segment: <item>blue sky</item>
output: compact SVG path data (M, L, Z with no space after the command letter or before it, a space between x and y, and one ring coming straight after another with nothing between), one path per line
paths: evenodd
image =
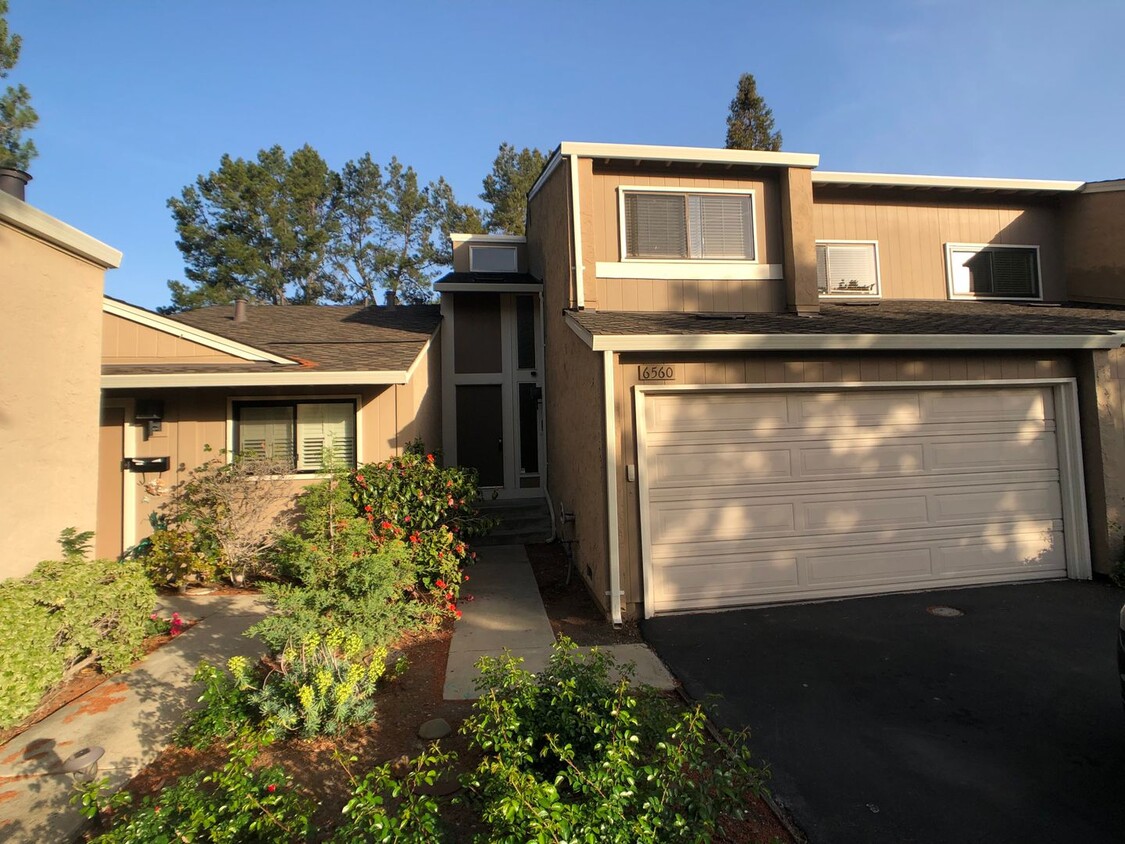
M740 72L754 72L790 151L818 152L823 169L1095 180L1125 176L1125 54L1120 45L1125 3L928 0L909 2L554 2L369 2L354 0L10 0L9 24L25 38L22 59L8 81L27 84L40 115L28 201L124 251L123 266L107 276L107 293L147 307L168 303L167 280L183 276L167 199L217 164L223 152L247 158L276 143L290 150L309 142L335 167L368 151L381 163L395 154L427 180L445 176L461 201L476 200L500 142L550 149L561 140L722 146L727 108Z

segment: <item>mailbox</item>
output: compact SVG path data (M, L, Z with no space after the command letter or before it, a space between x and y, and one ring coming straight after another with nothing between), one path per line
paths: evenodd
M135 473L163 473L169 469L170 461L170 457L164 456L162 457L141 457L125 458L122 462L122 466L123 470Z

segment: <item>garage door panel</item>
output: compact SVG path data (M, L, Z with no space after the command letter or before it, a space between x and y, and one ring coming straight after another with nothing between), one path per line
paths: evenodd
M1054 418L1054 409L1051 394L1039 388L1007 388L1002 391L992 390L975 391L967 390L935 390L922 393L922 418L927 422L953 422L957 424L973 421L989 421L1042 420Z
M792 456L789 447L755 447L747 448L735 445L715 447L703 445L677 445L653 450L648 464L653 486L681 486L714 485L734 483L741 484L755 481L784 479L792 476Z
M1066 575L1058 445L1050 387L829 391L746 394L661 393L647 396L640 473L646 501L647 560L656 611L737 605L772 600L875 593L892 590ZM707 427L708 414L716 414L720 427ZM747 426L735 426L747 414Z
M950 574L988 574L1016 569L1027 572L1044 571L1056 572L1066 564L1062 531L1057 529L1010 533L976 538L966 538L939 544L935 550L935 565L937 573Z
M809 553L804 556L807 573L806 584L813 587L827 587L843 585L870 584L928 578L932 573L932 549L928 547L909 549L893 549L880 551L869 549L859 549L846 553L835 552Z
M927 463L936 471L967 471L1056 468L1058 464L1057 441L1054 433L1042 432L1028 436L967 438L961 441L931 443L927 449Z

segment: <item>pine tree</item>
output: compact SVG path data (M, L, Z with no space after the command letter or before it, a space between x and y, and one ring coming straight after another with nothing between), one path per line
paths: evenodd
M30 94L24 85L9 86L0 98L0 167L25 170L38 153L31 139L23 140L22 135L36 125L39 117L30 104ZM8 0L0 0L0 79L7 78L9 71L17 65L23 39L18 35L10 34L6 17L8 10Z
M527 194L541 173L546 163L546 156L536 148L525 148L518 152L512 144L502 143L493 164L492 172L483 180L483 192L479 196L491 206L486 223L488 230L492 232L520 235L525 233Z
M774 120L772 112L758 92L755 77L749 73L744 73L740 77L736 94L730 104L730 111L727 122L726 149L780 151L782 144L782 135L774 130Z

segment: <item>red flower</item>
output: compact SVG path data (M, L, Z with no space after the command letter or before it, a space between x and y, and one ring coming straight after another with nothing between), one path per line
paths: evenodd
M448 480L446 485L450 490L453 486L453 484L452 480Z
M439 578L435 581L435 585L440 589L443 589L447 586L444 580Z
M393 530L394 526L391 522L384 520L381 524L381 528L384 530Z
M373 507L370 503L364 506L365 513L366 512L371 512L373 511Z
M458 554L464 554L465 550L465 545L459 542L455 549Z
M408 523L411 522L411 516L407 514L404 518L404 522Z
M365 485L365 477L361 474L357 474L355 477L356 482L361 485Z
M431 453L426 455L426 459L428 463L432 464L435 462L435 458L433 454Z
M462 581L464 582L468 582L470 578L467 574L463 574L462 577Z
M454 499L450 496L447 500L447 506L451 506L450 507L454 506Z
M276 785L274 784L269 784L267 787L267 791L270 793L274 793L276 790Z
M419 535L417 532L413 532L410 535L409 540L411 543L418 544L421 540Z
M455 610L455 615L458 620L462 617L462 612L459 610Z

